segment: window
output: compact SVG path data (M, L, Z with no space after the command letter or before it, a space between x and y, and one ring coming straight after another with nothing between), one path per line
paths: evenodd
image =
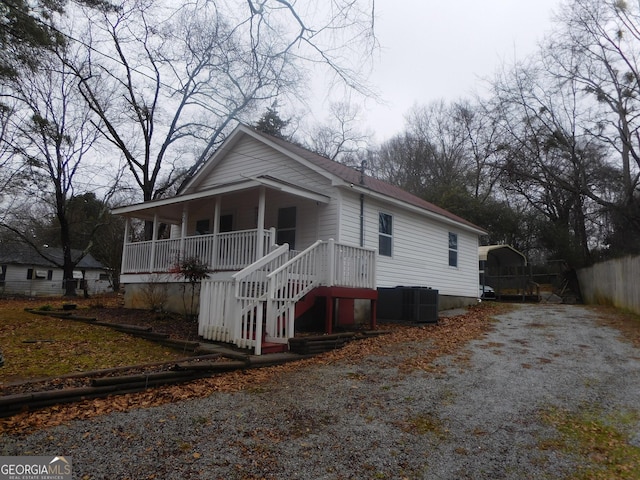
M70 285L74 285L75 290L76 289L80 289L80 286L81 280L75 279L68 279L67 282ZM65 289L65 282L63 279L62 284L62 289Z
M385 256L392 256L392 234L393 236L392 216L388 214L380 212L379 215L379 254Z
M211 233L210 228L210 224L209 219L202 219L204 220L200 220L196 221L195 232L196 235L206 235Z
M220 216L219 227L219 229L220 233L231 232L233 229L233 215L231 214L224 214Z
M47 273L47 280L52 280L53 276L53 272L52 270L48 270Z
M449 266L456 267L458 266L458 238L457 234L449 232L448 236L449 238Z
M33 268L29 268L27 271L27 279L29 279L29 280L34 278L34 270Z
M296 207L288 207L278 209L277 234L276 244L283 245L284 243L288 243L290 249L295 249L296 229Z

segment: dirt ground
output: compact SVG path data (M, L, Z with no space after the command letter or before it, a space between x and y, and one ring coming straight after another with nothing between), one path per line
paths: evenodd
M216 382L198 382L199 395L189 395L197 387L189 385L156 391L154 396L116 397L108 403L86 403L73 410L59 409L3 424L2 455L65 454L73 458L74 478L99 479L185 478L236 479L320 478L329 479L479 479L638 478L640 460L640 356L637 317L626 320L613 312L576 305L524 305L496 312L496 321L482 321L477 314L443 319L436 328L426 327L394 332L386 340L374 339L292 366L271 367L250 373L225 376L228 388ZM57 422L45 423L62 412L67 417ZM585 448L583 438L599 440ZM455 340L476 328L463 342ZM610 432L593 438L598 431ZM567 425L580 427L569 431Z

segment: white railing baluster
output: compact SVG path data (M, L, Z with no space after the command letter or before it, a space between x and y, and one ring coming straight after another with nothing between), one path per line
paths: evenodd
M288 257L288 245L285 244L272 251L261 259L232 276L233 281L235 285L236 307L234 322L236 326L234 338L234 343L243 348L254 348L254 352L258 355L260 354L263 335L264 307L267 289L266 283L267 273L276 269L285 262Z
M232 342L234 323L233 325L235 298L233 287L233 282L229 279L225 280L204 280L201 284L199 319L198 334L208 340L227 342Z
M267 308L267 326L286 326L285 331L280 328L267 332L267 339L271 341L284 341L294 336L295 303L317 286L338 286L375 289L375 250L338 244L331 240L327 242L319 241L267 276L269 285L269 300ZM371 265L373 268L359 268L358 265Z
M167 272L180 259L195 257L201 260L216 271L225 270L233 271L242 269L256 261L259 242L262 244L265 252L272 250L275 233L275 229L265 230L261 238L257 237L258 233L257 229L221 233L217 234L193 236L184 238L127 243L123 250L123 264L122 273L136 273Z
M253 348L256 354L260 354L264 323L266 341L285 343L294 335L295 303L317 286L336 286L376 289L376 251L329 241L318 241L290 260L288 245L278 247L268 254L232 276L229 280L206 280L202 282L200 301L199 334L210 340L231 342L243 348ZM234 232L217 236L203 236L186 248L189 241L185 242L185 251L205 255L220 255L220 260L226 267L249 260L258 241L269 241L274 232L270 231L269 238L259 239ZM133 269L137 262L145 263L144 253L136 252L135 244L127 244L127 267ZM172 243L159 241L165 260L172 250ZM212 252L218 239L218 252ZM225 259L224 252L231 252ZM142 247L141 252L149 252Z

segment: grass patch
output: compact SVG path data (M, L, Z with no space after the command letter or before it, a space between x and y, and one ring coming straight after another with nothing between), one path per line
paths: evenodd
M578 456L580 465L575 473L568 477L576 480L599 479L640 479L640 448L630 444L630 432L640 423L640 413L635 411L618 412L614 415L602 416L592 409L587 409L576 413L572 413L562 410L552 410L543 415L544 419L558 430L559 438L545 441L543 447L548 450L550 446L563 451Z
M6 306L0 309L0 347L5 359L5 366L0 369L0 384L31 379L59 376L72 373L153 362L169 361L181 357L179 353L151 342L114 331L108 328L82 323L75 321L32 314L17 306Z
M600 324L615 328L621 332L621 337L626 341L631 342L635 347L640 347L640 315L617 308L602 306L590 306L590 309L594 311L598 314Z
M406 422L404 430L413 433L420 435L424 435L431 434L440 439L445 439L447 431L441 420L431 413L422 413L411 418Z

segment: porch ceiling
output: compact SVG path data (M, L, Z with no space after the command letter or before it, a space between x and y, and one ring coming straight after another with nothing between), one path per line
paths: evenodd
M166 199L155 200L113 209L112 214L148 220L152 220L157 213L161 222L180 224L185 204L213 198L217 196L254 189L263 186L269 189L279 191L323 203L328 203L330 198L326 195L270 176L248 178L238 182L222 185L201 191Z

